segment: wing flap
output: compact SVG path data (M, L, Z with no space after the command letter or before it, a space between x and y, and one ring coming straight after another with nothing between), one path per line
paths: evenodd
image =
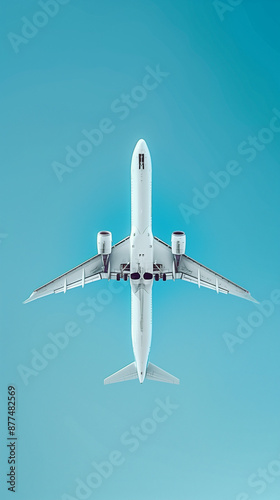
M96 255L96 256L88 260L76 267L35 290L31 295L24 303L26 303L45 296L55 293L55 294L65 292L73 288L84 285L102 278L103 263L100 255Z
M181 274L181 279L190 282L195 283L199 286L205 287L214 290L218 293L231 294L254 302L258 302L250 295L249 291L226 278L194 260L186 255L182 255L178 269L178 273Z
M130 237L128 236L112 247L112 251L110 259L110 279L116 279L117 274L122 272L125 267L129 265L130 261Z
M101 255L97 255L86 261L44 285L36 289L24 303L27 303L36 299L52 294L62 293L79 286L83 287L87 284L104 278L108 279L108 274L103 272L104 270L104 263ZM129 263L130 237L127 237L112 247L110 259L110 277L116 279L117 274L120 273L122 264Z
M182 254L178 268L174 276L174 269L173 264L174 260L171 248L168 244L155 237L154 240L154 262L166 273L167 279L171 279L172 277L197 284L197 285L214 290L218 293L230 294L255 302L257 302L246 289L238 285L187 256Z

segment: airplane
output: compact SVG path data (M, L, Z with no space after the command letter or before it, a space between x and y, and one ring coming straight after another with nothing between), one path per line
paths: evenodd
M186 242L186 234L182 231L174 231L171 236L171 246L152 235L152 200L151 194L152 172L151 156L145 140L140 139L137 143L133 152L131 164L131 234L119 242L112 246L112 234L108 231L100 231L97 236L97 246L98 254L55 279L35 290L24 303L55 293L63 292L101 279L130 281L131 291L131 330L134 361L105 379L103 384L109 384L138 378L140 383L147 379L169 383L179 384L179 379L148 361L151 343L152 329L152 289L154 281L180 279L214 290L218 293L230 294L256 302L248 291L189 257L185 254Z

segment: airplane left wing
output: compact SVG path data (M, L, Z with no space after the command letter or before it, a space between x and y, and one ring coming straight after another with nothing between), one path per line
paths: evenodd
M55 279L35 290L24 303L55 293L65 292L70 289L80 286L84 287L84 285L101 279L108 279L108 273L104 273L104 266L102 256L99 254L86 261ZM130 237L127 237L112 247L110 258L110 278L117 279L117 276L121 273L123 268L129 263Z
M181 256L178 268L175 271L174 259L172 253L171 247L164 242L155 237L154 238L154 258L155 268L157 267L166 275L166 279L180 279L194 283L200 286L212 289L219 293L231 294L255 302L257 302L250 294L247 290L201 264L184 254Z

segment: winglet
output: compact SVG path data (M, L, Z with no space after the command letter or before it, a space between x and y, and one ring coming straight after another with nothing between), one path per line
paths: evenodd
M252 297L250 293L248 291L248 297L246 297L248 301L249 300L257 304L259 304L259 301Z
M35 300L36 297L34 297L34 292L29 296L31 297L28 297L24 302L23 300L23 304L25 304L34 300Z
M255 303L258 304L260 304L260 302L251 296L250 295L250 300Z

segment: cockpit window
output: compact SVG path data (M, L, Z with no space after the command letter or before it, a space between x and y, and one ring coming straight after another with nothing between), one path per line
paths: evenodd
M130 279L136 280L140 279L140 274L137 272L133 272L135 273L131 273L130 277L132 278Z
M139 154L139 169L143 169L144 171L144 154Z
M150 272L145 272L143 276L145 280L149 280L153 279L153 274L149 273Z

